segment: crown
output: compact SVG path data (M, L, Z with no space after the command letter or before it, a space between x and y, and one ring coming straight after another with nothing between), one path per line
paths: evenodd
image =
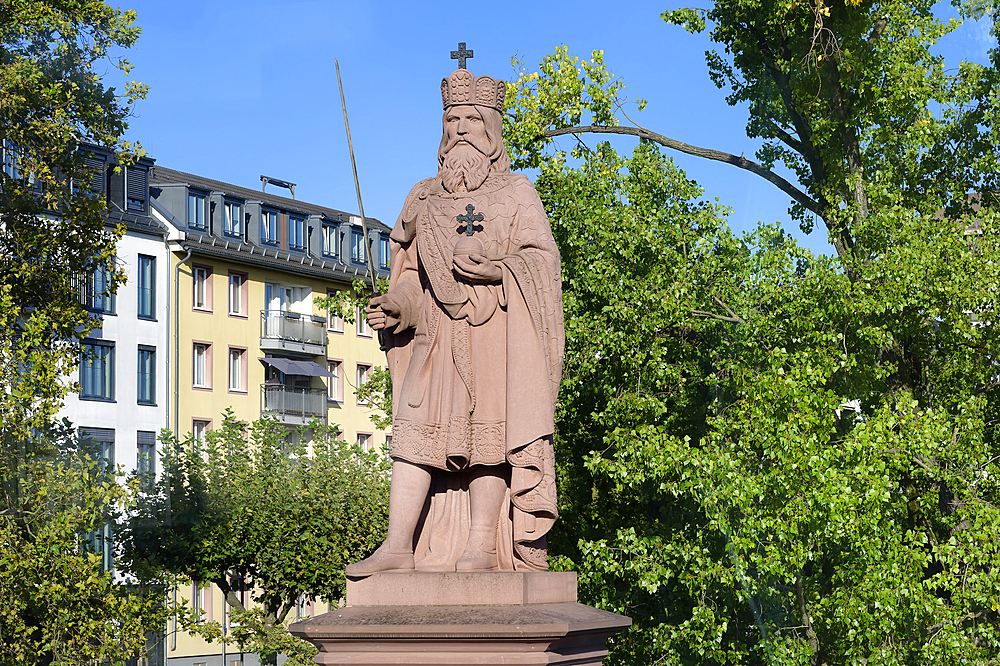
M477 105L490 107L502 112L506 90L506 83L486 75L476 77L466 69L457 69L448 78L442 79L441 86L443 108L458 105Z

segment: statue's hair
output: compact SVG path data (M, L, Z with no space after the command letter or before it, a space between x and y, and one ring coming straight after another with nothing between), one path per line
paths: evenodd
M502 117L500 112L488 106L474 105L482 117L490 149L487 155L490 161L490 173L510 173L511 161L503 141L502 130ZM445 130L447 119L448 109L445 109L442 118L442 139L439 146L438 161L439 167L443 164L445 156L445 150L447 143L447 134Z

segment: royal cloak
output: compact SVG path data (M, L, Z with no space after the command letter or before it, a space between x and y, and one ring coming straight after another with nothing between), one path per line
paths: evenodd
M391 457L435 468L431 496L414 539L417 569L450 569L463 552L469 528L468 467L475 465L499 465L507 476L508 490L498 525L499 560L502 571L547 569L545 536L557 516L553 447L554 411L560 378L564 344L559 253L539 197L530 181L520 174L493 174L474 192L448 193L437 178L421 181L410 192L391 235L390 298L400 310L400 323L386 331L387 357L393 384L393 432ZM454 249L463 228L456 218L471 204L484 218L474 227L487 255L503 268L500 284L475 285L462 281L452 270Z

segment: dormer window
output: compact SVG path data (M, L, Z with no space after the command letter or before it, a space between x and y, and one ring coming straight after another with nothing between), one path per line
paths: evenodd
M380 235L379 242L379 263L381 268L388 269L390 265L390 248L389 237L384 235Z
M352 227L351 234L351 258L352 262L362 264L366 263L366 256L364 236L361 230Z
M206 229L205 220L205 196L199 193L189 192L188 197L188 228L202 230Z
M298 250L300 251L305 249L304 240L304 218L288 215L288 248L291 250Z
M274 245L278 245L278 230L277 213L272 211L261 211L260 227L262 244Z
M330 224L322 224L322 254L327 257L335 257L337 253L337 226Z
M224 206L224 235L241 239L243 235L242 214L242 208L239 203L227 201Z

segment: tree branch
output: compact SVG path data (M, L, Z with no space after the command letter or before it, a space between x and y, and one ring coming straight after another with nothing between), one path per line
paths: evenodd
M756 174L771 182L797 202L809 210L822 217L824 214L822 206L786 180L757 163L742 157L720 151L690 145L642 128L619 126L601 126L589 125L550 129L543 132L540 136L548 138L567 134L590 133L605 133L631 135L650 140L666 147L696 156L728 163Z
M866 40L867 45L870 47L874 47L875 43L884 31L888 24L888 20L887 17L881 17L876 20L870 33Z
M803 627L804 627L807 639L812 652L810 659L812 665L816 666L819 659L819 641L813 627L809 616L804 593L803 580L801 572L796 579L795 591Z
M776 137L792 149L797 152L804 155L805 151L803 144L798 140L792 136L771 119L767 118L765 121L770 129Z
M705 311L697 310L693 310L692 314L697 317L710 318L730 323L746 324L745 320L732 310L727 304L717 297L713 295L712 300L727 312L729 316L720 315Z

